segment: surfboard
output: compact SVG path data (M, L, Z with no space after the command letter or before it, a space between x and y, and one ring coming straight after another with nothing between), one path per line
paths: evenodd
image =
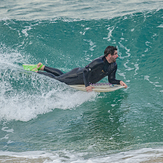
M96 92L109 92L116 91L116 90L124 88L124 86L118 85L114 85L107 83L101 83L97 84L93 84L89 86L93 86L95 88L91 89ZM86 91L85 86L86 85L69 85L70 87L75 89L78 90L82 91Z

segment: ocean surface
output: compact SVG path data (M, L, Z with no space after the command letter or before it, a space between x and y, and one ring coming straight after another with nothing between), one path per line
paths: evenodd
M18 0L1 0L0 3L0 162L7 163L109 163L163 163L163 47L163 0L104 0L100 1L94 0L30 0L26 1ZM93 92L89 93L75 90L65 84L45 76L36 73L23 70L22 64L37 64L39 61L48 66L58 68L65 72L67 72L76 67L84 67L94 59L104 54L105 48L109 45L117 46L119 57L117 60L118 68L116 75L116 79L123 80L129 87L109 93L97 93ZM108 82L106 77L100 82Z

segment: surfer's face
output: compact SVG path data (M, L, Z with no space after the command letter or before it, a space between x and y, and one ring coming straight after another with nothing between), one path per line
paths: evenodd
M108 54L107 57L105 57L108 62L111 63L116 62L117 57L118 59L118 54L116 49L114 52L114 55Z
M114 52L114 55L111 55L111 58L112 62L116 62L117 57L118 59L118 53L116 49Z
M118 54L116 49L114 52L114 55L109 54L106 58L109 63L117 62L116 61L117 57L118 59Z

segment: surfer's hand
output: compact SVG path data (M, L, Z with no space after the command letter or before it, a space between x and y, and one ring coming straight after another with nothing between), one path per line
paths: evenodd
M120 85L122 86L126 86L124 87L127 88L127 85L122 81L120 81Z
M91 92L94 87L90 86L87 86L86 89L87 92Z

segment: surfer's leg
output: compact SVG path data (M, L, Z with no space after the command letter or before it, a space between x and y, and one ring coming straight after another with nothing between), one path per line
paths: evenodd
M60 70L55 68L50 68L52 67L45 66L44 69L44 71L51 73L56 76L59 76L63 74L64 73Z
M51 73L40 71L39 71L36 73L43 74L44 75L52 78L57 79L57 77Z
M57 80L66 84L71 85L80 84L84 84L83 77L82 78L83 74L82 71L84 70L80 68L75 68L69 72L65 73L64 73L57 69L53 68L52 68L45 66L44 69L44 71L38 71L39 74L42 74L48 76Z
M59 76L63 74L64 73L60 70L55 68L53 68L43 65L40 69L40 70L45 71L49 73L51 73L56 76ZM42 64L43 63L38 63L37 68L39 68Z

